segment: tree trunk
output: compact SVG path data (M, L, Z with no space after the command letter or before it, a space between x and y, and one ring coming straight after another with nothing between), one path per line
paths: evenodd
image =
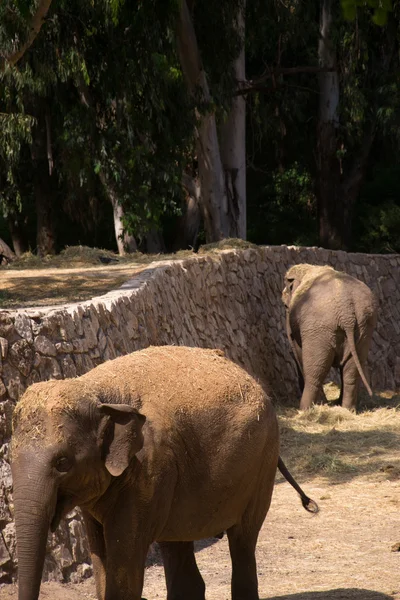
M225 186L225 178L221 158L215 116L210 112L205 115L198 115L197 139L196 145L201 191L200 203L203 215L207 242L217 241L229 236L230 228L228 209L228 201ZM177 29L178 53L183 73L190 93L195 94L201 93L201 101L207 104L211 104L211 97L198 46L196 36L186 0L182 0L180 4L180 10Z
M160 231L153 227L146 235L145 241L146 245L146 252L150 254L156 254L165 253L166 249L164 240L162 235Z
M55 254L56 250L55 223L55 219L53 202L50 177L46 169L44 171L36 167L37 174L34 181L37 225L37 236L36 240L37 246L37 254L42 257Z
M15 260L16 256L9 246L0 238L0 265L8 264L14 260Z
M369 157L376 133L376 125L374 122L369 131L364 137L362 145L350 171L347 175L342 184L340 192L343 199L344 209L344 217L343 230L344 248L349 248L351 240L351 233L353 210L361 189L362 185L364 181Z
M44 110L43 114L39 114L37 118L38 122L34 132L34 138L31 151L34 164L34 189L36 209L37 227L36 243L38 256L43 256L55 254L56 249L55 215L53 193L53 180L51 174L54 167L49 162L48 158L52 150L48 148L49 136L47 127L49 120Z
M114 187L105 175L103 171L99 171L99 177L105 192L113 208L113 217L116 242L119 255L123 256L127 253L132 253L137 252L137 245L135 237L124 230L123 222L123 218L125 214L123 208L118 201L118 196ZM88 109L93 110L93 100L88 86L82 76L79 76L77 84L77 88L81 103ZM95 122L93 118L92 124L93 138L96 136L96 131ZM95 148L92 140L92 152L95 153Z
M28 247L21 223L17 215L13 214L10 214L7 219L10 233L14 250L16 256L20 256L27 251Z
M137 252L137 245L135 237L131 234L124 230L123 221L124 211L121 205L116 201L111 200L113 208L114 224L115 235L118 249L118 253L122 256L128 253L133 253Z
M343 239L344 201L340 194L341 168L337 153L337 132L339 124L338 116L339 94L339 80L337 71L319 73L319 88L320 92L318 129L317 136L317 198L320 244L324 247L336 249L344 246L345 240ZM319 63L321 68L332 68L336 66L336 54L331 37L333 0L321 0L319 55Z
M197 249L197 239L201 221L201 217L199 204L200 192L200 187L199 182L188 174L184 173L182 179L182 184L186 192L184 213L178 222L177 230L177 234L173 244L173 251L184 249Z
M221 155L225 176L225 184L228 202L228 214L230 223L229 232L229 237L246 239L246 109L246 101L244 95L234 97L227 120L222 126L220 131L221 149ZM245 8L245 3L241 8L238 16L237 25L240 30L242 41L242 49L233 66L235 77L239 87L246 81L245 68L245 50L244 46L245 30L244 12Z
M119 204L116 191L112 185L107 179L103 172L100 170L99 177L107 196L111 203L113 208L114 229L118 251L121 256L125 255L127 253L132 253L137 252L137 245L135 237L124 230L123 222L124 212L123 207Z
M337 134L339 124L338 113L340 90L337 69L330 72L319 72L320 95L317 152L318 175L317 180L317 196L320 242L323 247L335 249L348 249L351 245L353 209L363 183L370 153L376 134L376 117L368 127L357 154L350 167L346 165L345 173L340 160ZM336 69L336 54L332 39L332 31L333 11L336 4L333 0L321 0L319 56L320 67L326 69ZM381 63L378 68L379 75L388 71L394 51L397 29L389 28L385 34Z

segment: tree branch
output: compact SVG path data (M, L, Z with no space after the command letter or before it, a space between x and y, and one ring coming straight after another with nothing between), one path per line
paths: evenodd
M4 63L15 65L22 57L32 44L40 31L51 4L52 0L39 0L37 11L32 17L31 23L30 23L28 36L26 41L19 50L4 58L2 67L4 70Z
M301 73L306 73L317 74L323 72L333 72L337 70L336 67L305 66L297 66L295 67L279 67L270 69L266 72L260 77L256 79L251 80L250 83L259 84L277 75L293 75Z
M295 75L301 73L317 74L327 72L334 72L338 69L334 67L324 67L302 66L296 67L278 68L270 69L267 73L256 79L238 82L239 88L234 94L236 97L257 91L274 91L276 87L268 87L262 84L267 80L273 78L277 75Z

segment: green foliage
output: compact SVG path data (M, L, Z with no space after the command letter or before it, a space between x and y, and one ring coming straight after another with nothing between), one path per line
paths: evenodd
M355 231L357 242L356 250L379 253L387 253L400 252L400 168L396 165L384 167L382 163L370 175L365 185L359 202L356 207L355 224Z
M372 20L376 25L381 26L387 25L388 13L393 11L392 0L341 0L341 5L345 19L351 21L356 18L358 8L369 8L372 15Z
M1 191L3 211L22 209L20 182L22 171L26 174L25 155L43 128L50 134L55 167L53 175L65 208L70 216L91 228L101 205L109 201L112 192L126 209L126 224L138 237L159 222L163 213L179 211L182 193L180 177L192 144L193 118L176 56L173 32L174 5L154 0L136 5L118 0L60 2L53 2L51 13L34 44L15 68L6 68L2 76L3 85L0 92L0 109L4 126L0 135L0 180L4 179L10 184ZM10 37L7 19L2 20L0 14L0 34ZM43 159L49 149L41 148ZM19 13L19 25L23 20L23 14ZM48 168L44 159L42 168Z
M315 224L316 206L312 178L297 162L282 172L276 171L271 173L263 187L256 193L253 189L248 199L251 228L249 232L249 239L258 243L279 244L314 245L316 241L316 228Z
M195 173L196 159L194 147L195 105L187 94L176 52L175 21L179 6L177 0L150 0L133 4L122 0L53 0L49 15L34 43L15 68L3 62L0 74L0 210L4 217L19 215L31 227L34 220L35 175L48 173L52 158L51 195L62 207L59 229L61 244L88 241L102 235L108 244L112 237L111 209L110 198L115 196L125 209L125 226L141 240L152 228L170 226L183 209L181 178L183 170ZM318 67L319 16L320 2L270 1L253 0L246 5L246 48L247 78L257 89L247 96L248 238L254 242L317 244L316 203L314 193L316 174L316 136L319 92L318 75L304 71L288 76L279 70L285 67ZM351 171L371 130L381 151L372 155L366 184L355 208L354 248L383 252L399 250L399 190L394 183L398 173L395 164L400 132L399 5L388 0L341 0L336 7L333 39L336 46L341 95L337 153L341 160L343 180ZM212 106L195 106L202 111L214 111L219 119L225 119L238 83L232 77L232 64L240 49L240 29L235 19L243 0L189 2L212 97ZM4 0L0 4L0 61L18 48L27 37L30 19L38 3L33 0Z

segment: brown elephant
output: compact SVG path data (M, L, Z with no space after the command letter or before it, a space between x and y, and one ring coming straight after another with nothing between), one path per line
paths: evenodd
M286 273L282 299L286 307L286 318L287 334L296 360L304 379L304 387L300 404L300 409L308 409L316 402L322 391L323 382L332 366L339 368L341 379L340 401L345 408L356 410L359 379L360 376L368 392L372 397L372 391L363 372L363 366L366 360L377 318L377 300L367 285L347 274L336 270L328 266L316 266L308 264L300 264L292 267Z
M54 530L63 516L75 506L81 507L86 525L99 600L141 600L146 555L150 544L158 540L162 551L169 600L205 600L205 586L195 561L193 541L227 531L232 563L232 599L237 600L258 600L255 548L258 534L269 508L279 456L279 435L275 412L268 396L257 382L218 351L180 347L152 347L105 363L79 378L38 383L29 387L15 409L11 452L19 571L19 600L37 600L49 526ZM294 481L279 458L279 468L300 494L304 506L313 512L316 508Z

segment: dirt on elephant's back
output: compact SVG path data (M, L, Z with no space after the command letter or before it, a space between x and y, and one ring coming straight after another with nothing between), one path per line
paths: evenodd
M320 513L314 517L303 510L296 493L286 482L279 481L276 487L270 512L260 534L257 550L260 598L274 600L400 600L400 552L391 551L392 546L400 540L400 479L386 479L384 472L373 477L361 478L333 485L323 478L315 478L309 482L301 482L307 493L319 503ZM230 600L230 563L226 537L222 541L210 540L198 544L197 561L207 586L207 600ZM94 583L91 579L80 585L43 584L41 598L50 600L95 600ZM155 565L147 568L143 596L149 600L166 597L162 566ZM0 600L17 600L16 586L4 586L0 591Z

